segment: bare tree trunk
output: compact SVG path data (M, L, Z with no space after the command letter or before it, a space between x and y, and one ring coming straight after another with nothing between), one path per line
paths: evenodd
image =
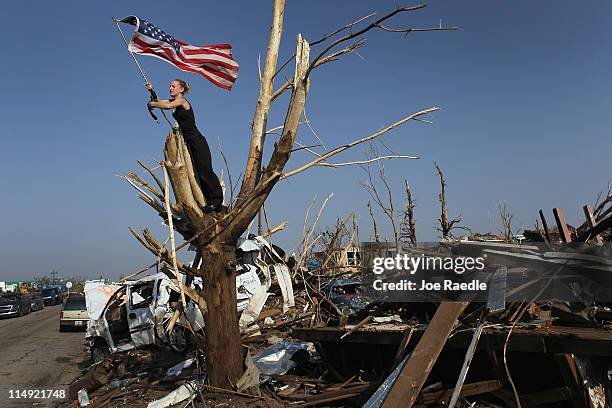
M379 247L380 245L380 238L375 218L372 209L371 202L368 202L367 206L369 211L373 226L373 236L374 240Z
M441 204L441 215L439 219L440 226L441 227L437 229L442 233L442 239L447 239L451 237L451 232L453 228L457 228L454 226L461 221L461 217L456 217L449 222L448 220L446 198L445 189L446 185L446 181L443 173L436 161L433 162L440 180L440 187L439 200Z
M400 236L396 222L396 217L391 188L386 175L381 161L377 161L378 171L378 177L384 186L386 193L386 197L384 200L381 196L371 174L370 165L366 167L368 178L367 183L361 183L361 185L370 195L372 199L380 208L389 220L392 230L395 248L398 254L402 252L402 246L400 240ZM372 145L371 147L373 157L378 157L378 152Z
M436 161L433 162L440 180L440 187L439 200L441 204L441 215L439 221L443 238L448 238L449 233L447 213L446 200L445 189L446 183L443 172L439 167Z
M239 194L239 200L244 200L247 194L253 190L260 178L268 115L272 100L274 75L276 70L278 55L283 27L285 0L275 0L274 3L271 28L263 74L260 71L260 92L252 124L252 134L249 154L243 178L242 187Z
M207 362L209 381L216 386L231 389L242 374L243 356L238 322L235 269L236 265L236 242L221 244L215 242L200 248L205 268L205 282L202 294L208 305L208 312L205 319Z
M406 202L405 209L403 215L402 225L400 226L402 238L413 246L416 246L417 241L416 232L414 212L415 205L413 199L412 192L407 180L405 179L405 184Z
M509 211L507 202L498 201L498 207L500 218L502 224L504 240L507 242L512 242L512 232L511 225L513 214Z

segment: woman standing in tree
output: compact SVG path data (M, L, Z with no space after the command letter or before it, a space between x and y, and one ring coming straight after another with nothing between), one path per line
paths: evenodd
M201 187L206 200L205 213L218 212L222 209L223 194L219 180L213 170L210 150L207 142L196 126L194 113L191 105L184 97L190 90L189 86L185 81L178 79L170 81L169 91L171 100L152 101L147 104L151 107L169 110L172 109L172 115L177 122L194 163L195 170ZM145 85L148 90L153 90L152 84L148 83Z

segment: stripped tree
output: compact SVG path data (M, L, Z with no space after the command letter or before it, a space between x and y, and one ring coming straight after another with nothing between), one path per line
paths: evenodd
M441 205L441 214L438 220L440 227L436 229L441 232L443 239L447 239L452 237L452 230L461 227L457 226L461 221L461 217L460 215L454 218L449 221L448 218L447 206L446 197L446 180L443 173L441 169L438 165L436 161L434 161L434 165L439 178L440 186L439 200Z
M406 199L405 206L402 215L400 226L400 238L402 242L416 248L417 243L415 219L414 211L415 205L411 189L408 180L404 179Z
M367 174L367 180L360 183L361 187L365 189L370 196L372 201L377 205L389 221L393 236L393 243L395 247L396 253L402 253L402 247L400 237L400 232L397 223L397 216L391 187L383 165L381 160L376 160L378 180L382 186L382 188L377 187L377 182L372 175L371 166L369 163L364 168ZM382 158L375 147L371 145L370 150L373 158ZM415 156L411 156L396 155L387 157L394 158L398 158L419 159Z
M296 53L277 70L278 53L283 29L284 0L275 0L270 34L264 66L260 76L260 91L252 123L250 146L241 188L233 205L216 214L203 213L205 200L196 180L187 148L181 135L172 133L167 136L162 165L168 172L175 200L166 207L163 203L168 191L153 170L141 164L153 178L157 186L152 185L132 172L125 177L139 192L141 198L165 220L169 219L185 240L177 250L191 243L197 248L202 267L191 267L173 259L172 252L168 250L145 229L142 233L132 232L143 245L157 256L163 270L173 276L173 268L189 277L202 276L204 286L199 303L205 314L207 365L210 383L215 386L229 388L236 383L242 373L243 358L236 306L236 261L235 252L238 239L243 235L276 184L315 166L340 166L348 163L330 163L330 158L352 147L372 140L407 122L438 110L435 106L411 114L372 134L315 156L313 161L286 172L285 167L291 157L310 86L311 75L314 70L347 54L354 52L365 43L363 35L375 29L407 35L411 32L449 30L454 28L389 28L383 24L394 16L423 9L425 5L398 8L368 24L365 20L373 20L374 13L359 19L311 43L298 34ZM273 102L286 92L290 92L284 123L267 164L262 167L269 110ZM280 71L291 64L295 60L293 77L274 90L274 81ZM322 49L314 58L310 57L311 46L320 45ZM172 210L172 216L168 217L167 207Z
M514 214L510 212L507 202L499 200L498 203L498 208L501 224L502 222L502 232L505 242L511 242L513 234L512 233L512 227L511 225Z

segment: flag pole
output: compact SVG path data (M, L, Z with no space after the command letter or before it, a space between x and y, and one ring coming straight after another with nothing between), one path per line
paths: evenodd
M113 18L112 19L115 24L118 30L128 51L146 83L150 83L146 76L144 71L138 62L133 52L129 50L129 45L125 36L119 24L120 20ZM166 115L163 109L160 109L164 118L174 132L174 127ZM149 90L151 97L151 101L158 101L157 95L153 89ZM150 106L149 108L149 112L154 120L159 124L158 118L154 114Z
M125 44L128 51L137 67L146 83L150 83L149 82L142 68L135 57L132 51L129 50L129 45L125 36L119 25L120 20L113 18L113 22L115 23L118 30Z

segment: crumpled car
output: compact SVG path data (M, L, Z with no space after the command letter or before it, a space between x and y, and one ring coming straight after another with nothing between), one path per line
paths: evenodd
M169 334L165 330L166 324L173 314L173 304L180 301L180 292L177 286L162 272L136 281L128 282L122 285L108 285L115 289L102 309L91 312L86 334L90 344L90 349L94 362L100 362L106 355L120 351L124 351L148 345L168 346L176 350L186 349L189 340L186 317L196 331L204 327L204 319L195 302L188 300L186 313L178 320L173 330ZM94 304L95 293L108 288L100 287L85 292L89 310L90 305Z
M204 329L204 319L197 304L186 296L187 310L179 319L171 332L167 333L165 328L174 311L174 304L180 301L180 290L163 272L139 280L117 285L108 285L100 281L88 281L85 286L85 292L87 307L90 318L87 328L86 337L89 341L91 354L94 362L100 361L110 354L150 345L169 347L179 351L185 350L193 339L189 325L196 331ZM284 285L280 285L283 292L284 308L293 306L293 294L288 269L282 260L282 256L261 237L251 237L238 248L243 258L236 277L237 312L246 310L253 296L268 288L272 270ZM202 279L195 277L191 287L197 291L202 289ZM271 257L270 263L263 262L261 257ZM258 273L264 275L263 282Z

